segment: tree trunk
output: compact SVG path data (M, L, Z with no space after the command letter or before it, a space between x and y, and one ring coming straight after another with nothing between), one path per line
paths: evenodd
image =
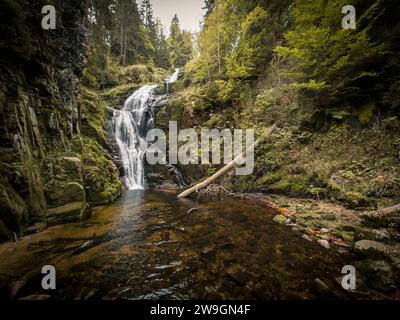
M127 48L127 31L125 31L124 49L123 60L123 66L126 66L126 62Z
M120 59L122 60L120 60L122 63L123 51L123 26L121 21L120 36Z
M224 174L229 171L244 157L245 157L248 152L253 152L256 147L267 139L276 128L276 123L266 130L264 134L258 139L251 146L222 168L213 175L202 182L192 187L178 195L178 198L184 198L197 191L205 187L220 177Z

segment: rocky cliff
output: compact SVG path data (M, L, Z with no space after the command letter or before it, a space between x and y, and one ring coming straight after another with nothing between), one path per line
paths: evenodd
M0 85L0 241L45 227L49 224L74 216L82 216L88 207L87 194L91 195L95 189L96 197L90 195L89 204L103 203L114 200L119 194L121 188L116 167L108 158L104 146L96 141L103 130L104 112L96 113L100 109L95 109L95 116L99 117L97 130L87 130L88 99L83 99L80 93L80 78L86 63L89 39L86 25L85 2L77 0L63 1L55 1L57 19L56 30L45 30L41 28L42 6L49 3L25 1L1 0L0 7ZM82 123L86 124L82 131Z

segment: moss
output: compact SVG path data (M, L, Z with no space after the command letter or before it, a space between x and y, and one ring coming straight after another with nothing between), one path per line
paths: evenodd
M122 85L123 84L132 83L137 84L141 84L153 82L156 80L153 74L154 70L145 65L129 65L131 66L121 67L117 69L118 75L118 79Z
M95 90L98 90L100 87L99 83L98 83L96 78L92 75L91 75L87 69L84 69L83 73L82 74L81 81L82 85Z
M119 172L115 165L109 158L108 152L106 148L108 148L109 142L105 132L106 107L104 103L97 93L85 87L81 87L81 114L82 128L83 168L83 183L85 188L86 200L90 205L96 205L110 203L120 196L122 188L119 178Z
M84 207L84 202L73 202L62 206L50 209L49 210L49 217L61 215L72 214L80 214L82 207L83 205Z
M309 194L310 181L307 177L301 176L294 177L286 176L280 180L272 185L271 187L275 192L292 195L305 195Z
M329 190L322 188L317 188L313 187L308 190L311 194L319 198L322 197L326 197L328 195L329 191Z
M364 125L368 124L372 119L374 114L374 110L376 109L375 105L371 104L366 106L360 111L359 115L358 113L358 118L361 124Z
M256 181L256 183L255 183L257 187L267 187L281 180L283 178L278 174L269 174L265 175Z
M121 107L126 99L135 91L140 88L140 85L133 83L129 83L127 84L123 84L110 89L106 91L101 94L101 98L106 102L108 106L116 108Z
M94 138L95 140L103 146L107 146L108 144L104 129L105 124L106 108L105 104L101 100L98 96L96 92L84 87L81 87L81 97L80 102L82 130L82 134L86 136Z
M170 84L169 88L169 92L172 93L176 91L180 91L184 89L184 82L182 80L178 80L175 83L171 84Z
M109 203L117 199L121 195L122 186L119 177L119 172L115 164L107 158L107 152L95 141L86 137L83 139L84 147L84 182L86 190L86 196L87 202L91 205L97 205Z

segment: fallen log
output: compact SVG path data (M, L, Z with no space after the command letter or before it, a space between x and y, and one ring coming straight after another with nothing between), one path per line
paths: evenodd
M213 175L205 180L203 182L199 183L178 195L178 198L184 198L197 191L205 187L232 169L242 158L246 156L247 153L252 152L259 145L267 139L277 127L275 123L265 131L262 136L255 141L250 147L243 152L222 168Z

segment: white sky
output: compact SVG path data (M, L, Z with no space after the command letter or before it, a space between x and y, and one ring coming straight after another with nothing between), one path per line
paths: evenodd
M162 23L166 29L166 31L169 35L169 29L171 21L174 15L177 14L180 21L181 28L194 32L200 31L200 22L204 13L202 9L205 5L204 4L204 0L150 0L153 6L154 16L160 18Z

